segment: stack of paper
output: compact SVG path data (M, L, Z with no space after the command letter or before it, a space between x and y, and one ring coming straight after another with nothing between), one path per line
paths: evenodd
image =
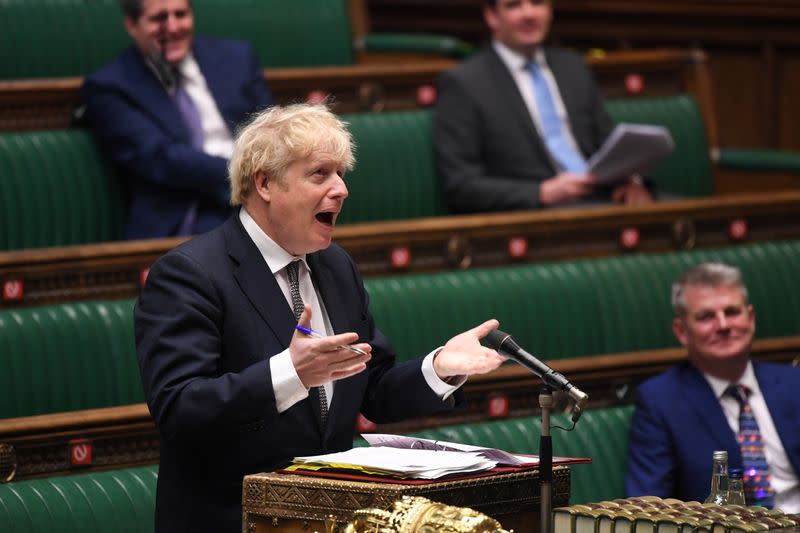
M623 123L617 125L601 147L587 162L588 167L587 172L597 177L600 184L612 184L620 180L628 179L633 174L645 174L673 152L675 145L669 130L662 126Z
M499 449L482 447L465 444L390 434L362 434L363 438L373 447L386 446L396 448L403 448L476 453L482 457L502 465L538 465L538 457L514 455L508 452Z
M343 452L315 456L295 457L293 466L287 470L306 469L343 469L354 470L369 474L378 474L389 475L400 478L435 479L452 474L477 472L489 470L496 466L498 462L488 460L476 453L457 451L414 449L403 449L383 447L356 448Z

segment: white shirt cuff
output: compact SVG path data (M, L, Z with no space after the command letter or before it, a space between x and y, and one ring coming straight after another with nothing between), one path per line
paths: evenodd
M454 379L455 383L451 384L444 381L438 376L433 368L433 361L435 356L442 348L437 348L426 356L422 363L422 372L425 379L430 388L443 400L447 399L454 392L466 382L467 376L459 376Z
M277 411L280 413L284 412L296 403L308 397L309 393L298 376L291 360L289 348L270 358L270 366L271 376Z

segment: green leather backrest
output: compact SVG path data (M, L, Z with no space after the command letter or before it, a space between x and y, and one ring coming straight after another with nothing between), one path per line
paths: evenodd
M392 342L401 361L417 357L443 344L453 335L470 328L491 317L499 319L503 330L512 333L519 343L544 359L550 359L671 347L678 346L670 327L673 315L669 301L671 283L688 267L701 261L720 260L741 268L757 313L757 337L766 338L800 334L800 289L795 280L800 268L800 241L760 243L708 250L654 254L638 254L606 258L438 273L390 276L365 280L376 322Z
M88 132L81 130L54 130L17 133L0 133L0 234L0 250L57 246L117 240L122 238L125 203L123 189L115 171L103 158Z
M0 531L7 533L47 533L57 531L61 533L150 532L154 530L154 520L157 466L141 467L20 481L0 485Z
M118 0L4 0L0 5L0 33L3 45L0 49L0 79L82 76L100 68L132 42L125 31ZM193 0L197 34L245 39L253 44L263 67L340 65L353 63L352 41L347 0Z
M714 188L707 133L700 112L694 100L688 94L657 98L625 98L607 101L609 111L617 122L663 125L669 130L675 143L675 149L672 155L647 174L655 183L658 190L682 196L710 196L713 192Z
M133 300L94 301L0 311L0 418L26 416L57 412L139 403L144 401L134 344L132 312Z
M577 504L625 497L624 476L628 445L628 435L633 406L586 410L573 430L568 432L552 427L551 431L554 456L587 457L592 458L592 463L571 466L572 477L570 504ZM412 436L496 448L515 453L538 454L540 446L541 422L540 417L528 417L469 424L447 426L411 433ZM551 417L551 426L571 427L569 416L560 414Z
M356 147L356 164L354 170L347 174L346 180L350 194L338 221L346 223L413 218L442 215L447 213L436 169L431 133L432 117L430 109L380 113L355 113L341 116L349 125Z

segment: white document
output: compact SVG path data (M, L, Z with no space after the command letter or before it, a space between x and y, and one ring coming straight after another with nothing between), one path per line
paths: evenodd
M292 461L296 464L331 466L343 468L352 467L390 474L401 477L408 477L422 479L436 479L450 474L486 471L495 467L497 463L486 459L474 453L412 449L403 449L383 447L358 447L347 451L316 456L296 457Z
M498 464L509 465L524 465L538 464L538 457L514 455L502 450L451 442L389 434L363 434L361 435L372 447L385 447L432 450L468 452L475 453Z
M662 126L622 123L617 125L598 151L587 161L587 173L595 175L600 183L609 185L629 177L634 174L645 174L670 155L674 149L674 142L668 129Z

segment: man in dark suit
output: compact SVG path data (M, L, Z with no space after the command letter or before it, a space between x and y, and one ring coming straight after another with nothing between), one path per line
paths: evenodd
M456 212L499 211L609 201L636 203L651 201L651 194L637 177L611 188L598 186L595 177L586 173L585 159L596 151L612 130L614 125L591 73L579 55L567 50L542 46L553 20L550 0L486 0L483 12L484 18L492 33L493 44L440 78L434 124L434 135L439 169L450 208Z
M751 360L750 356L755 324L754 312L738 269L720 263L704 263L690 269L673 286L672 301L676 314L672 327L677 339L687 348L689 360L644 383L638 389L631 429L626 485L629 496L652 495L702 501L709 495L712 455L715 450L727 450L730 466L744 469L747 504L774 505L789 513L800 513L800 425L797 420L800 409L800 368Z
M358 412L379 423L448 411L464 400L458 388L470 374L487 372L499 366L503 359L478 341L499 324L493 319L455 337L423 359L397 364L389 342L374 325L362 279L350 256L330 240L348 191L342 177L354 162L350 136L341 122L323 106L296 105L269 109L257 116L238 136L230 166L231 198L241 208L223 225L172 250L153 265L135 308L135 336L145 395L161 437L156 518L157 531L241 531L241 495L243 475L286 467L292 457L348 450L352 445ZM323 338L308 337L295 329L296 324L322 333Z
M274 103L251 45L241 41L195 38L192 8L188 0L121 0L125 27L135 43L111 63L87 78L82 89L87 119L99 143L126 179L130 202L125 235L130 239L151 238L201 233L221 224L231 213L226 176L235 128L251 113Z

